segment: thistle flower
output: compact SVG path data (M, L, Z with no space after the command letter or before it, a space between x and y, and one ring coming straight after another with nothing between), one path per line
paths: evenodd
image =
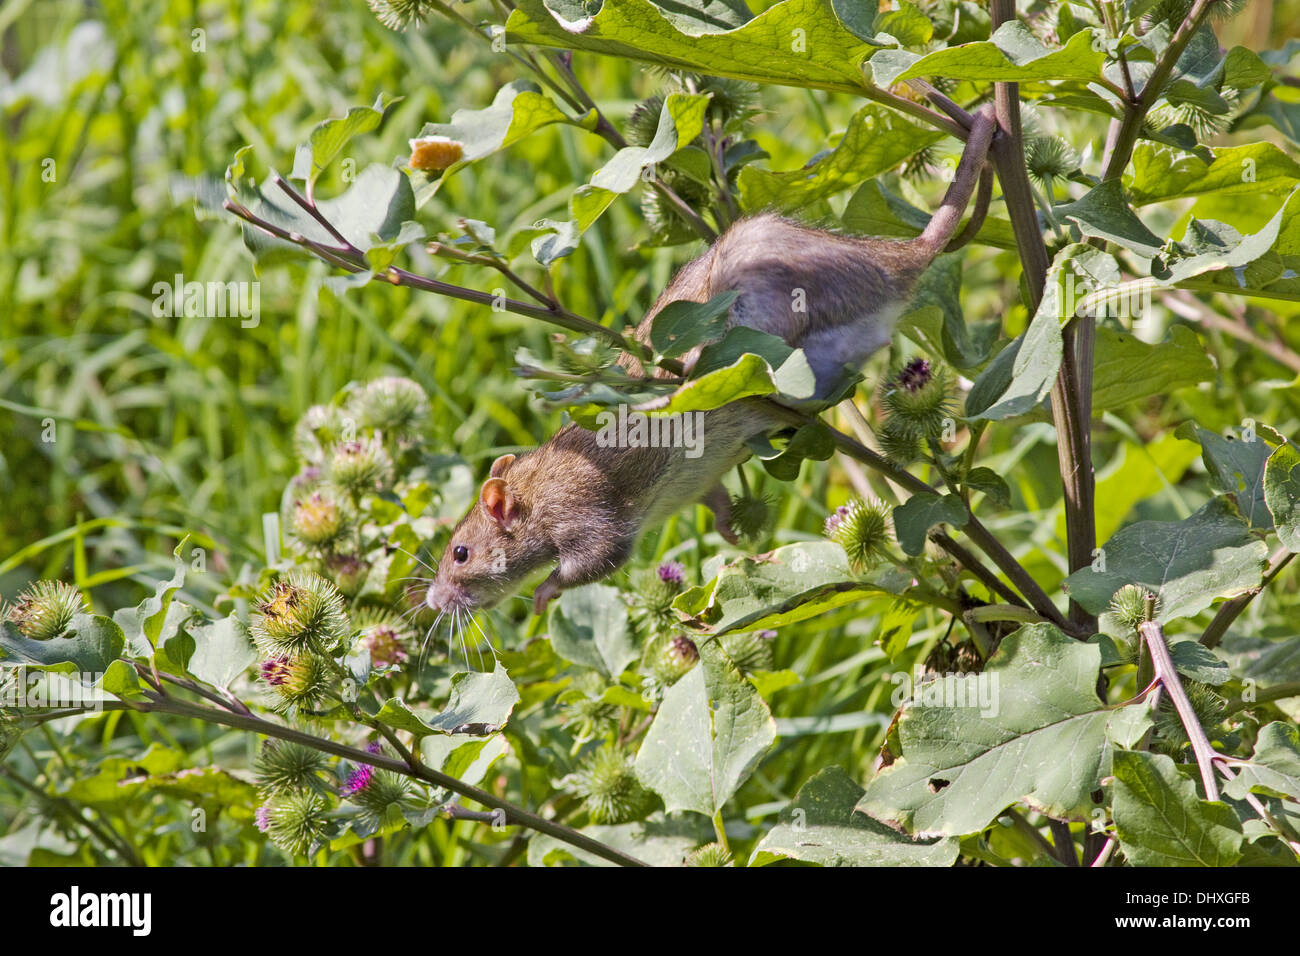
M841 507L826 520L826 536L843 547L854 571L860 573L889 557L890 533L890 509L887 504L879 500L868 503L856 498Z
M264 819L270 840L285 851L295 855L306 855L324 835L329 823L329 804L322 795L310 791L282 795L263 808L266 814L259 814L259 829Z
M572 691L566 693L562 698L565 714L565 723L574 726L574 737L579 741L585 741L604 734L616 726L619 713L617 706L602 699L606 684L598 674L588 673L578 679Z
M288 793L304 791L325 792L326 786L322 776L328 765L327 757L318 750L290 741L268 740L263 745L255 761L254 770L259 787L264 795L272 797Z
M656 800L655 796L643 788L636 776L631 755L617 748L602 748L589 758L580 770L566 777L562 783L581 797L593 823L618 824L643 818L653 810Z
M278 660L275 680L268 679L281 699L280 709L287 709L290 705L309 710L315 710L334 689L337 675L331 661L319 654L308 652L286 661Z
M83 595L73 586L59 581L41 580L28 585L20 594L16 602L3 610L3 619L16 627L23 636L35 640L48 640L63 635L70 626L75 615L89 612L89 606Z
M411 26L418 26L436 9L436 5L428 0L368 0L368 6L383 25L393 30L403 30Z
M303 543L312 547L323 547L336 540L347 527L347 518L344 505L328 488L316 489L295 501L290 514L290 530Z
M335 553L327 556L324 563L326 572L344 596L350 598L355 597L365 582L370 569L370 564L356 555Z
M348 437L353 430L340 409L332 405L315 405L308 408L295 425L293 435L293 445L298 456L309 465L318 466L324 463L327 449Z
M647 671L652 695L656 696L687 673L699 661L699 652L693 641L685 635L672 635L664 634L648 642L643 653L643 668Z
M410 658L403 644L404 634L401 629L385 623L369 626L358 639L358 647L368 650L372 664L377 667L390 667L405 664Z
M271 808L264 805L257 808L255 812L255 820L258 830L266 834L271 829Z
M376 437L342 442L333 447L328 465L329 478L333 484L354 496L376 490L391 479L392 462L380 441Z
M720 638L720 645L742 674L746 675L756 671L773 670L774 655L770 642L762 636L768 632L727 633Z
M430 407L426 393L416 382L402 377L385 377L370 382L354 395L350 404L362 426L375 429L398 440L405 441L416 438L428 420Z
M881 394L881 404L889 415L888 422L902 435L933 440L942 433L946 423L954 415L950 378L943 366L933 367L928 359L917 358L910 361L885 384Z
M368 764L357 764L352 768L341 790L341 795L362 808L362 819L375 829L382 825L391 807L401 809L411 804L411 784L405 777ZM383 749L378 743L371 743L366 750L374 754L383 754Z
M1145 588L1132 584L1121 587L1112 597L1109 609L1119 622L1128 628L1136 630L1139 625L1147 620L1147 599L1153 596ZM1159 606L1158 598L1155 605L1157 611Z
M1025 144L1026 167L1029 174L1033 179L1041 184L1051 185L1054 180L1067 178L1079 166L1080 160L1079 155L1068 142L1058 137L1052 136L1035 136L1028 139Z
M730 851L721 844L714 842L698 848L690 853L683 864L688 867L729 867L733 865Z
M768 497L751 494L743 494L730 499L730 522L732 529L740 538L752 541L759 539L766 533L773 519Z
M349 624L344 609L343 597L334 585L311 571L293 571L271 586L258 602L251 626L252 635L260 648L270 656L290 656L309 649L330 650L349 632Z
M657 574L660 580L679 588L685 583L685 567L680 562L662 562L657 569Z

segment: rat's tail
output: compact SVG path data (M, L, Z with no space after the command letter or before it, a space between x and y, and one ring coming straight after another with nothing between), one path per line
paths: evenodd
M916 242L928 251L931 258L944 251L952 251L969 241L981 226L990 200L993 175L985 160L996 128L996 119L992 105L985 105L977 111L957 170L940 206ZM955 234L978 183L979 191L970 221L960 235Z

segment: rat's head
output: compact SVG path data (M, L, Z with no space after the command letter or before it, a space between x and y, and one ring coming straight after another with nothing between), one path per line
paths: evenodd
M531 527L531 503L518 487L511 484L508 472L516 457L506 454L495 461L476 501L455 528L438 565L438 570L425 595L425 604L439 611L453 613L492 607L515 592L525 579L553 557L535 528Z

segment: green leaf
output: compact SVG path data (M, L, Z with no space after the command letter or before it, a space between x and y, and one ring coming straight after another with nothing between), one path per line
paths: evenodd
M237 616L233 615L215 622L190 627L189 632L194 641L194 650L188 662L188 670L195 677L215 687L228 688L235 679L258 660L259 656L249 637L247 629Z
M638 406L643 410L670 413L716 409L745 397L775 394L779 390L775 380L776 374L768 363L759 355L745 354L730 366L707 373L682 385L670 395Z
M951 46L923 56L899 50L881 50L870 59L875 85L886 88L910 78L939 77L980 82L997 81L1021 82L1043 80L1094 80L1101 77L1105 56L1104 50L1094 49L1091 31L1082 30L1071 37L1062 49L1048 50L1023 23L1013 20L1001 25L987 41Z
M1115 830L1126 859L1134 866L1233 866L1242 855L1242 825L1231 808L1220 802L1212 803L1198 798L1194 783L1180 774L1171 757L1140 752L1121 751L1114 754L1112 761Z
M1293 445L1288 442L1277 447L1268 457L1265 465L1262 484L1264 497L1275 524L1279 540L1289 551L1300 551L1300 454Z
M765 835L753 852L748 865L760 866L785 858L828 866L952 866L960 849L957 840L950 838L917 841L854 810L864 791L840 767L829 767L817 773L798 791L792 804L782 811L779 824Z
M509 751L509 747L504 734L496 734L489 737L468 739L462 736L440 735L423 737L420 741L420 757L425 766L438 770L471 785L479 784L494 764Z
M983 493L993 504L1005 508L1011 505L1011 492L1005 480L993 470L985 467L977 467L970 470L962 483L966 489Z
M1171 657L1178 672L1188 679L1213 686L1219 686L1227 682L1231 676L1226 662L1222 660L1209 648L1202 646L1197 639L1171 640L1169 647Z
M101 689L122 700L138 701L147 699L135 668L124 660L113 660L98 683Z
M922 493L914 495L893 510L893 522L898 541L905 553L914 556L923 553L927 531L938 524L949 524L957 528L964 527L970 516L962 500L956 495L948 494L943 496Z
M627 606L617 588L595 583L565 591L560 601L552 610L550 616L551 639L556 652L568 660L599 670L607 676L616 678L640 655L630 631Z
M1158 621L1165 623L1178 618L1193 616L1211 605L1215 599L1236 596L1259 586L1268 549L1224 498L1215 498L1183 521L1140 521L1122 529L1103 545L1105 569L1083 568L1070 575L1062 585L1071 597L1093 614L1105 610L1112 596L1121 587L1130 583L1147 589L1159 597Z
M925 147L942 139L944 134L928 126L923 126L882 105L870 104L859 110L830 152L799 169L787 172L771 172L750 165L741 170L738 181L742 209L751 212L772 208L784 211L796 211L843 190L885 173Z
M482 737L482 729L498 729L504 726L520 697L505 669L499 662L491 673L464 672L454 675L448 704L443 711L435 715L415 711L399 698L392 698L384 703L376 718L392 727L410 732L420 737L435 733L449 734L466 733Z
M402 98L388 99L381 93L372 107L354 107L349 109L344 117L325 121L317 125L311 132L308 143L299 146L290 178L306 181L309 188L313 187L320 175L333 161L351 139L377 129L389 109Z
M898 824L917 836L963 835L981 830L1011 804L1019 801L1056 818L1087 819L1092 805L1091 795L1108 769L1107 725L1124 714L1106 706L1095 695L1101 657L1099 648L1070 639L1050 624L1024 625L1004 639L981 674L949 675L914 689L913 700L904 705L896 724L903 754L870 781L857 809L887 824Z
M1146 343L1129 333L1106 326L1098 327L1096 334L1093 406L1094 413L1114 409L1152 395L1165 395L1186 387L1215 380L1217 370L1195 332L1185 326L1173 325L1165 341L1155 344Z
M1118 180L1107 180L1096 186L1078 200L1056 206L1053 210L1059 217L1076 225L1085 237L1094 237L1113 242L1144 258L1151 258L1159 253L1163 240L1148 229L1130 208Z
M755 687L744 678L713 640L699 643L700 663L669 689L637 754L635 769L641 783L662 797L667 811L689 810L713 817L748 778L775 741L776 731L770 712Z
M1270 193L1290 193L1300 181L1300 163L1271 143L1254 143L1241 146L1216 148L1212 159L1208 161L1196 153L1157 143L1141 142L1134 149L1130 172L1125 179L1125 187L1134 204L1138 206L1188 197L1212 194L1216 196L1257 196Z
M8 623L0 621L0 661L9 664L20 664L32 669L64 672L99 673L105 672L113 661L121 656L125 643L122 629L109 618L85 614L78 614L73 617L69 636L37 641L24 637Z
M113 619L119 626L126 639L129 652L132 656L143 657L150 656L156 648L165 623L173 596L184 584L187 566L181 556L183 545L189 540L187 535L173 552L175 565L173 576L168 580L159 582L152 597L147 598L134 608L122 608L114 613Z
M1257 737L1253 756L1248 764L1233 764L1238 777L1224 784L1224 793L1235 799L1245 799L1247 793L1257 793L1274 797L1300 800L1300 729L1293 724L1274 721L1261 728Z
M776 628L821 615L834 608L887 592L880 584L854 580L844 551L839 545L828 541L814 541L781 547L762 556L742 558L721 568L715 578L702 587L690 589L675 600L674 608L695 618L698 624L715 634Z
M666 160L679 148L687 145L700 134L707 115L709 99L706 95L672 93L665 99L655 137L648 147L629 146L622 149L603 167L594 174L589 184L579 187L572 197L570 208L578 233L585 232L619 195L629 192L642 182L642 174L651 167Z
M850 33L837 19L828 0L787 0L777 3L734 30L696 34L679 28L664 12L646 0L622 0L603 4L595 14L588 14L586 8L554 1L549 6L541 0L521 0L506 22L507 41L587 51L684 70L762 82L856 92L864 85L859 65L874 47Z
M1266 465L1269 460L1271 447L1257 436L1250 436L1250 441L1231 435L1225 437L1198 427L1189 421L1180 426L1175 433L1178 437L1198 442L1202 447L1202 457L1212 485L1217 491L1234 496L1241 514L1255 529L1271 529L1273 520L1266 502Z
M418 173L418 179L423 179L417 191L416 206L423 206L446 179L465 166L507 148L546 126L559 123L583 126L585 121L571 118L557 107L533 82L519 80L505 85L497 91L490 106L480 110L458 109L447 124L426 124L422 129L419 138L442 136L460 143L463 150L461 158L441 172L428 177Z
M651 346L662 355L670 357L680 355L695 347L722 337L729 317L729 310L740 292L732 290L715 296L706 302L676 301L668 303L654 318L650 332Z

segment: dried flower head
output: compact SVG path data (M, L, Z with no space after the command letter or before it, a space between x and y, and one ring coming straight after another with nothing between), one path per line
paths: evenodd
M70 626L75 615L89 613L90 609L85 597L73 586L59 581L41 580L28 585L13 604L3 610L3 619L16 627L23 636L35 640L47 640L63 635Z

